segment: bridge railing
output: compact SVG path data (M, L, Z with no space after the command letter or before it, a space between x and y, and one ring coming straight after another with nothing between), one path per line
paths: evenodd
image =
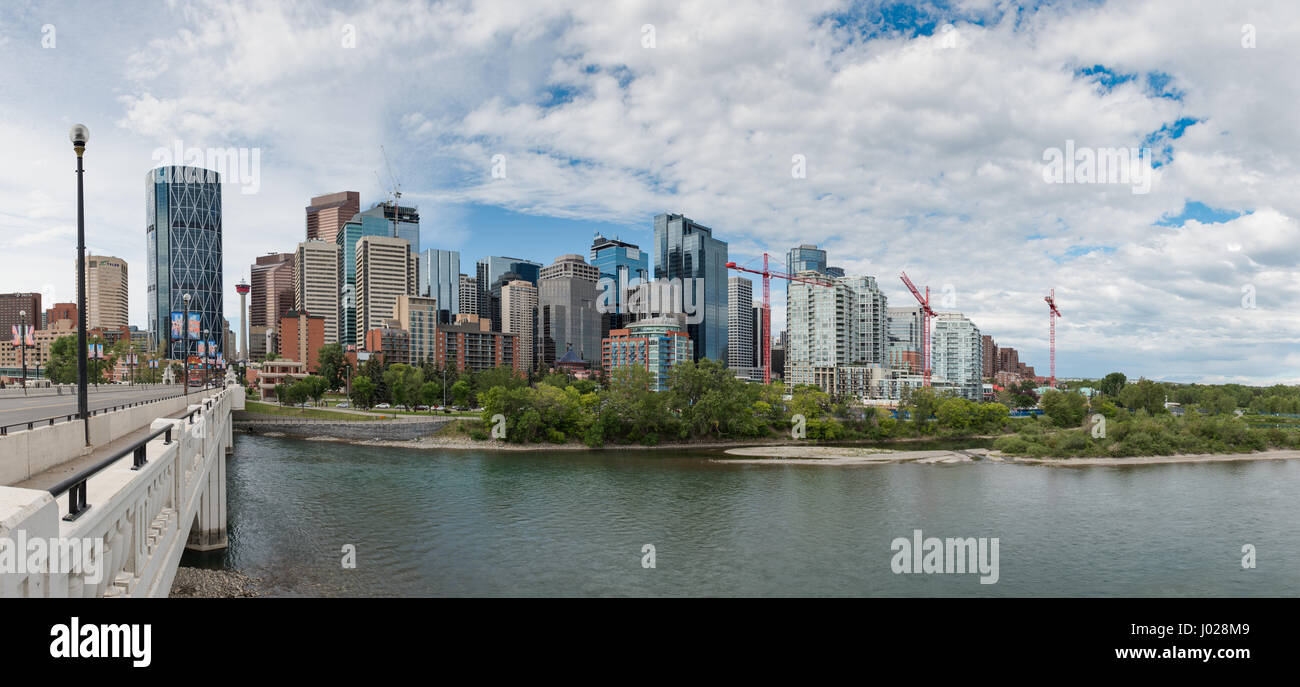
M52 426L59 422L69 422L82 419L80 413L58 415L41 419L0 425L0 436L8 435L13 428L32 430L37 427ZM143 405L183 397L185 393L176 393L171 395L119 404L105 408L89 410L88 415L94 417L100 414L133 408Z

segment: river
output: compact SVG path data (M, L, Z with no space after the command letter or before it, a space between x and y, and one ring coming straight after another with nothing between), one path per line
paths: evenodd
M1300 460L1071 468L1000 464L822 466L726 464L720 452L651 450L505 452L401 449L237 434L228 467L229 549L214 556L186 554L185 564L235 569L259 579L263 595L284 596L1300 596L1300 503ZM925 537L998 539L997 582L981 585L981 574L895 574L893 542L920 529ZM1244 545L1254 546L1257 567L1242 568ZM355 546L355 567L344 566L346 545Z

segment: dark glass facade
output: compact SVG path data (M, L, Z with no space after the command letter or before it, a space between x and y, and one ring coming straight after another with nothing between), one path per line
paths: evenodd
M147 297L149 334L154 345L167 352L168 358L181 359L186 349L193 355L194 344L183 350L180 341L171 341L171 313L185 310L183 294L190 294L189 312L199 314L199 330L207 329L211 333L207 338L216 340L217 351L224 354L223 288L222 261L222 200L220 175L216 172L198 167L168 166L151 170L146 176Z
M693 343L695 360L706 357L726 363L728 330L728 243L712 237L712 230L681 215L661 214L654 218L655 262L655 280L680 279L685 286L687 279L703 280L703 303L694 303L696 288L682 288L685 310L698 313L688 318L687 331ZM701 321L694 323L689 321L703 317Z

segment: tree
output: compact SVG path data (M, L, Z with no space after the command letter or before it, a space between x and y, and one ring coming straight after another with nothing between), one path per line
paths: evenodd
M442 399L443 391L441 383L437 381L426 381L419 389L419 399L424 405L432 407L441 403Z
M74 334L57 338L51 345L49 359L46 365L45 375L54 383L59 384L77 383L78 374L77 363L77 338Z
M452 385L450 389L454 405L463 406L468 405L471 388L470 384L464 380L458 380Z
M1108 396L1117 397L1125 386L1126 382L1126 376L1120 372L1113 372L1106 375L1098 384L1099 391Z
M341 344L331 343L320 347L318 354L318 373L326 380L328 389L336 389L343 385L345 370L348 365L344 356Z
M1087 400L1078 392L1063 393L1054 389L1049 389L1043 394L1040 402L1045 413L1056 427L1079 427L1083 421L1087 408Z
M1164 402L1167 391L1164 385L1142 378L1135 384L1130 384L1124 387L1119 396L1119 401L1123 406L1132 410L1144 409L1152 415L1165 412Z
M373 406L376 393L376 386L368 376L358 376L352 383L350 399L355 407L368 409Z
M324 377L316 375L311 375L302 380L305 382L306 396L311 399L318 405L330 387L328 382Z
M384 373L383 379L388 388L393 403L404 406L408 411L418 404L420 387L423 383L423 372L419 369L401 363L390 366Z

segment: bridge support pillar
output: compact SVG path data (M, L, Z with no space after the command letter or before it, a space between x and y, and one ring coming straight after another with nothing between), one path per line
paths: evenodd
M206 436L201 440L201 449L205 456L213 456L211 467L207 474L205 483L199 485L199 502L195 516L185 548L196 551L209 551L227 548L226 457L227 434L231 425L228 412L223 419L221 412L208 412L203 421L214 423L208 427Z

